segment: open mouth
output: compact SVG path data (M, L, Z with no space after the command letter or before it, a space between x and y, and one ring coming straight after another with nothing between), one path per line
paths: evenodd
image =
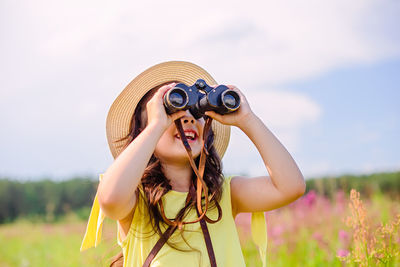
M195 131L191 130L186 130L188 131L184 131L186 137L189 142L192 141L196 141L198 138L197 133ZM180 140L181 139L179 134L176 134L175 137L176 138Z

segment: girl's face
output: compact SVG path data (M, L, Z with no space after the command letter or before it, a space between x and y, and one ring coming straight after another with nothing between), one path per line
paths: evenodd
M175 164L181 162L185 164L189 162L188 155L182 141L179 136L178 130L173 122L168 129L164 133L159 140L156 146L154 154L163 163L173 162ZM185 132L188 142L191 147L193 157L195 158L200 155L202 147L202 142L203 130L205 122L203 118L196 120L187 109L185 117L181 117L182 127Z

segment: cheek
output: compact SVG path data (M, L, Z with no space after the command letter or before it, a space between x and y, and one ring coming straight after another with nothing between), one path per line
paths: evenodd
M155 152L157 154L165 154L171 146L173 141L175 141L171 133L168 132L170 131L166 131L161 137L158 141L157 145L156 143Z
M161 139L160 139L155 148L154 153L157 158L163 157L165 153L165 143L164 145Z
M165 135L167 134L165 132L158 141L156 147L156 148L161 147L167 145L168 141L169 138Z
M203 138L204 126L205 125L204 120L202 124L201 122L201 126L199 128L199 138L202 139Z

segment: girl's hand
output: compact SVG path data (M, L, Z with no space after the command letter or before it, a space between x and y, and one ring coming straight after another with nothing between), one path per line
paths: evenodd
M225 125L231 125L239 127L242 125L251 118L254 114L251 109L247 101L247 100L243 94L236 86L232 85L227 85L228 88L238 93L240 97L240 101L241 101L239 109L232 113L221 115L213 111L209 111L205 112L205 114ZM218 85L212 85L214 87Z
M186 111L179 111L169 115L166 113L165 108L163 104L163 97L166 92L174 87L178 83L170 83L172 84L165 85L159 88L152 98L148 101L146 105L147 115L147 125L154 124L160 126L164 131L177 119L183 117L186 113Z

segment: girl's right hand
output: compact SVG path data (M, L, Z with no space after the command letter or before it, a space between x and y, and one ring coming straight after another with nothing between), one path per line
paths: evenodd
M169 115L166 113L165 108L163 104L163 98L165 93L169 90L173 88L177 83L170 83L159 88L152 98L148 101L146 105L147 113L147 125L155 124L160 127L165 131L176 119L183 117L186 113L186 111L179 111Z

